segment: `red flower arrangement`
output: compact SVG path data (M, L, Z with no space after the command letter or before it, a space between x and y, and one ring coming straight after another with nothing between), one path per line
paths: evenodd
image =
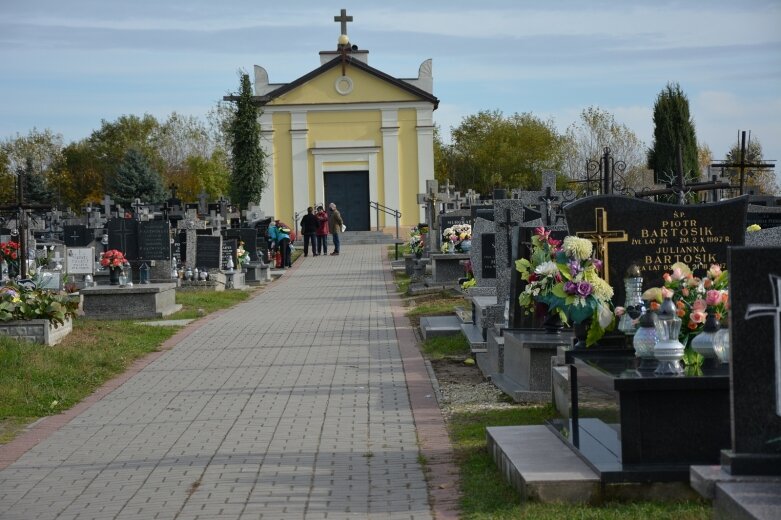
M19 246L19 242L9 241L0 243L0 260L12 261L16 261L18 258Z
M113 249L105 252L100 260L100 264L104 267L122 267L126 262L124 255L121 251Z

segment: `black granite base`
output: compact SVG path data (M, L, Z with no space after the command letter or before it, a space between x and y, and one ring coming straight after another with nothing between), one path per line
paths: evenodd
M569 421L554 421L550 424L568 443L600 476L604 482L656 482L689 481L689 466L696 464L717 464L722 450L730 445L729 376L725 369L704 369L702 374L690 376L660 376L636 370L639 362L632 354L615 351L567 352L570 363L571 411Z

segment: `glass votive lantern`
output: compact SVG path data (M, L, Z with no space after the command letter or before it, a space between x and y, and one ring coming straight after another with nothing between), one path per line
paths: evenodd
M713 342L713 348L716 358L722 363L729 363L730 353L730 339L729 328L723 327L716 332Z
M706 360L713 359L717 359L718 357L715 351L715 342L717 334L719 330L719 325L718 321L713 313L708 313L703 329L698 335L694 337L691 343L692 349L702 355Z
M677 316L675 306L670 298L666 298L657 314L657 320L655 324L657 336L658 340L654 348L654 357L660 362L654 372L659 375L678 375L683 373L683 368L680 362L684 355L685 346L678 340L682 322Z

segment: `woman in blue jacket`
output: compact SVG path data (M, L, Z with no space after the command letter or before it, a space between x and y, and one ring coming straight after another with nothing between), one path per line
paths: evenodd
M269 227L268 231L269 237L275 248L280 252L281 258L281 262L284 269L292 266L290 251L290 229L288 228L277 219L272 226Z

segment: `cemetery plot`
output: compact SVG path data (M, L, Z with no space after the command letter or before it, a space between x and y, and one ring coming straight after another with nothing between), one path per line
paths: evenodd
M565 211L569 233L592 241L597 255L604 263L604 278L615 290L614 302L624 302L623 278L631 264L637 265L643 274L645 287L662 286L662 276L675 262L683 262L700 276L713 264L719 264L726 269L727 247L744 244L746 226L747 196L722 202L692 205L679 205L656 203L627 197L607 195L582 199L566 206Z

